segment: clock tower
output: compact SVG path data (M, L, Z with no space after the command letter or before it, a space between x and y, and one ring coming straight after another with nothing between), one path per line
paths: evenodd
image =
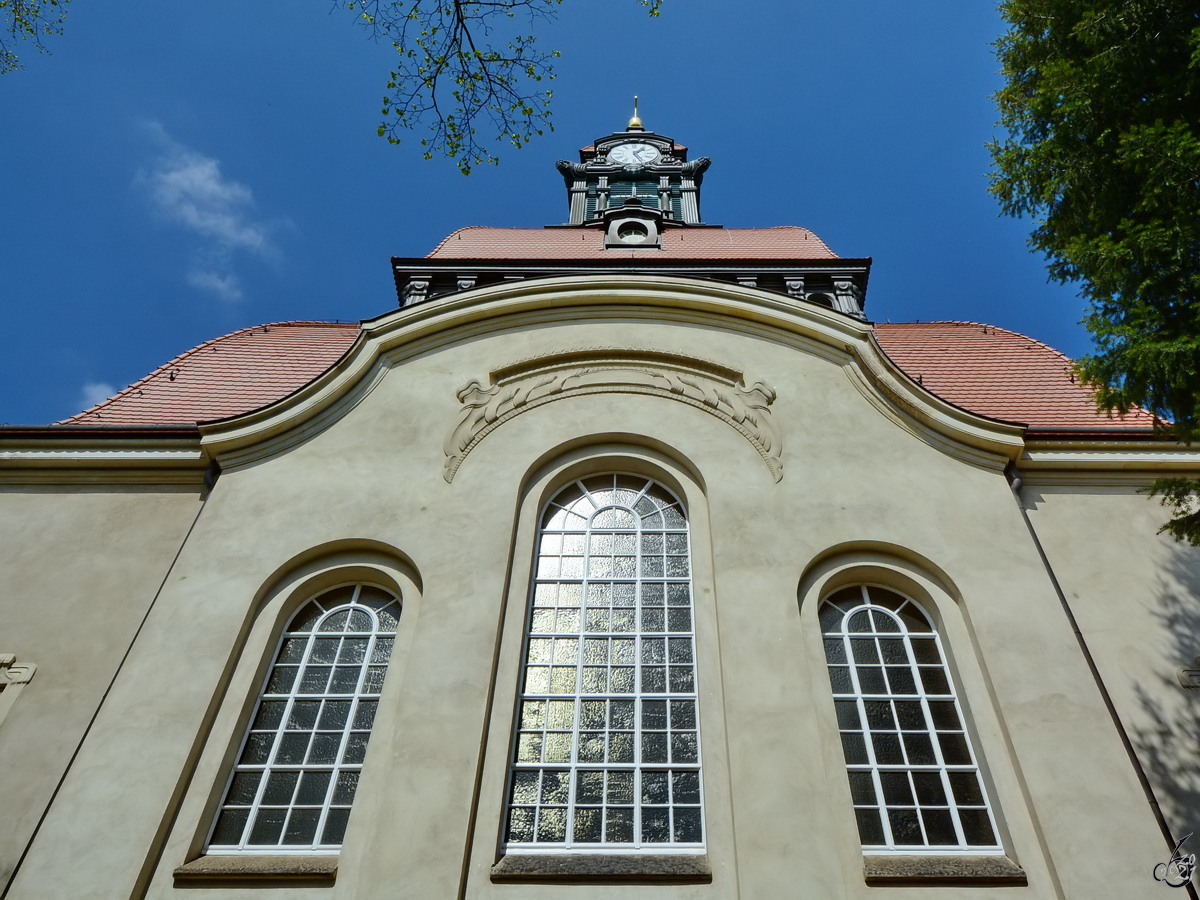
M616 246L655 246L664 226L705 226L700 217L700 185L711 160L704 156L689 162L686 147L675 143L671 138L647 131L638 116L635 97L635 111L625 130L598 139L591 145L580 150L580 162L558 161L557 166L566 181L569 204L569 226L591 226L607 229L606 243Z

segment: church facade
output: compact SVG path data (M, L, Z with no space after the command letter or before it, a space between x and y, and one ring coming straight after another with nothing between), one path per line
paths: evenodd
M709 161L635 120L558 165L568 194L569 224L538 229L468 227L449 236L428 256L393 259L399 307L356 325L291 321L242 330L193 348L100 405L56 426L0 428L0 890L6 898L246 897L597 898L872 897L1085 898L1165 895L1172 846L1200 827L1200 555L1156 533L1165 513L1138 491L1156 477L1200 471L1200 451L1158 439L1148 414L1107 419L1053 349L1007 330L969 322L873 325L865 313L870 259L839 257L807 228L726 229L704 223L699 197Z

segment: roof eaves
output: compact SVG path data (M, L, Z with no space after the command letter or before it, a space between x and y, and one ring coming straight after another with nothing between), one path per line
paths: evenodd
M837 268L869 268L873 262L873 257L856 258L842 257L806 257L704 256L688 257L677 255L655 255L654 251L637 251L638 257L626 255L632 251L619 249L610 256L595 256L580 258L542 257L392 257L393 268L416 268L420 267L459 268L478 266L490 266L516 269L543 266L588 268L638 265L644 262L652 265L675 266L693 265L717 268L746 263L774 266Z
M73 438L116 439L144 436L157 438L174 436L185 437L198 437L200 432L196 423L123 425L76 423L57 423L46 425L0 425L0 441L8 438L69 437Z
M1110 426L1093 425L1076 426L1041 425L1028 426L1026 430L1030 437L1042 440L1110 439L1114 436L1121 436L1136 440L1148 441L1153 440L1173 443L1169 437L1151 427L1114 425Z

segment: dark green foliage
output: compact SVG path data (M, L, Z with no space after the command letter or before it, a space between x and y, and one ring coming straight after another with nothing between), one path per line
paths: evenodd
M1200 546L1200 503L1196 502L1200 494L1200 480L1181 478L1156 479L1147 493L1151 496L1159 496L1163 505L1171 511L1172 519L1162 526L1158 531L1168 533L1178 541L1185 541L1193 546Z
M1031 244L1046 254L1053 278L1078 282L1092 307L1086 322L1097 341L1097 353L1080 361L1084 379L1100 388L1102 404L1121 410L1141 405L1174 424L1177 435L1190 439L1200 434L1200 214L1200 7L1192 0L1007 0L1001 8L1011 30L997 43L1008 85L997 94L1002 123L1012 136L990 146L996 167L991 188L1008 214L1036 217Z
M990 146L995 165L991 189L1008 215L1031 215L1036 223L1029 244L1046 255L1051 276L1062 282L1077 282L1090 307L1084 322L1095 339L1096 351L1076 363L1083 380L1097 388L1099 405L1124 412L1140 405L1155 414L1172 437L1190 442L1200 437L1200 5L1194 0L1005 0L1000 9L1010 28L996 44L1007 84L997 95L1001 121L1010 136ZM1186 509L1185 481L1168 489L1161 480L1155 490L1178 515ZM1200 524L1187 515L1173 521L1164 529L1180 538L1200 537ZM1193 493L1200 483L1186 482Z
M32 41L33 48L40 53L48 52L42 41L43 37L61 33L68 0L0 0L0 74L22 68L16 48L16 41Z

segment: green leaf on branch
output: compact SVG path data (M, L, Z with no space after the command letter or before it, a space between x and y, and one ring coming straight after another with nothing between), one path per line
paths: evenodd
M30 41L36 53L50 53L42 38L61 34L69 0L0 0L0 74L23 68L16 48L18 42Z
M530 31L553 20L562 0L333 0L333 6L350 10L375 39L390 43L397 54L398 68L390 75L379 134L398 144L403 130L424 134L429 148L426 158L438 156L454 159L464 175L480 164L500 162L493 146L505 143L519 148L534 137L553 129L550 105L553 93L541 85L556 78L552 62L561 56L558 50L543 51L538 45L536 34L513 32L514 24ZM653 17L659 15L662 0L639 0Z
M1167 533L1180 542L1186 542L1193 546L1200 546L1200 480L1183 478L1164 478L1155 480L1146 492L1151 496L1160 497L1162 505L1170 511L1172 518L1159 529L1159 533Z

